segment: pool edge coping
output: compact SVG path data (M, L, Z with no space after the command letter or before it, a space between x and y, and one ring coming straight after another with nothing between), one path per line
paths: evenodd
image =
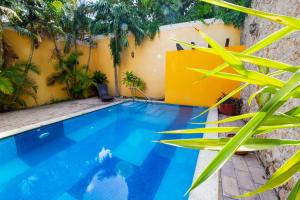
M203 184L192 191L189 196L189 200L215 200L219 199L219 173L216 173L211 177ZM205 150L200 150L199 153L196 166L195 169L193 181L195 181L201 173L217 154L217 152ZM219 120L218 119L218 110L216 109L212 109L214 110L210 110L207 116L207 122L211 122ZM218 133L213 134L209 133L211 134L205 134L204 133L203 138L218 138ZM219 125L215 124L206 124L206 127L216 127Z
M19 128L13 129L0 133L0 140L5 138L17 135L23 132L38 128L48 125L53 124L58 122L76 117L102 109L106 108L123 103L127 101L129 100L127 100L121 99L116 102L111 103L107 104L103 104L92 108L86 109L76 112L62 116L51 119L50 119L32 124L23 126Z

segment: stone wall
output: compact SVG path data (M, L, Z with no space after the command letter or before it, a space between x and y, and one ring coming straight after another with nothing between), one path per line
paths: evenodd
M294 65L300 65L300 33L294 33L266 48L257 53L256 55L285 62ZM282 27L283 26L255 17L250 16L245 20L244 29L242 33L242 43L248 47ZM287 15L294 16L300 18L300 0L252 0L252 8L258 9L263 11ZM259 152L259 155L266 168L267 173L271 174L283 164L297 149L292 147L287 148L279 148L268 151ZM300 135L295 132L297 130L281 130L266 136L266 137L290 139L295 138L300 139ZM286 199L289 192L298 178L295 177L277 190L280 199ZM253 86L242 92L242 97L245 99L257 89ZM281 109L286 110L295 105L299 105L299 101L294 100L285 105ZM244 112L254 111L257 109L257 105L253 104L250 107L245 105ZM279 78L286 80L289 76L289 74L285 74ZM248 67L253 69L255 67L249 65Z

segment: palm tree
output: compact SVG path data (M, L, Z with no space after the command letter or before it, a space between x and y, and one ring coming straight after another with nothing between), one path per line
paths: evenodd
M10 66L8 61L16 56L10 46L3 41L3 27L9 26L14 28L20 33L24 35L33 36L31 31L19 25L24 25L24 22L19 18L19 14L23 18L22 10L20 6L20 2L14 1L2 1L0 7L0 111L7 110L13 108L26 106L26 102L21 98L24 96L30 96L36 101L36 97L37 87L34 81L28 77L27 78L27 73L30 71L38 74L39 72L36 66L31 63L33 51L30 56L27 63L18 63ZM7 6L14 7L16 12L9 8ZM13 57L9 57L6 55L14 55Z
M62 66L58 65L57 68L58 70L54 73L49 76L47 80L47 84L49 85L53 85L56 83L66 84L66 89L68 93L69 96L74 99L83 98L87 98L89 94L89 90L92 85L95 85L91 74L86 70L87 66L77 66L79 63L79 57L83 54L81 53L76 51L72 51L67 57L63 59L63 64Z
M64 12L60 21L61 25L63 29L66 34L66 41L64 49L64 53L69 53L72 47L75 47L75 51L77 48L77 41L83 41L88 38L89 38L90 32L90 27L91 19L88 15L92 14L91 6L88 4L78 2L75 0L74 1L70 1L64 4Z
M118 70L117 68L121 63L121 54L123 50L129 46L128 38L128 34L132 33L135 39L135 43L139 46L146 37L153 38L159 29L159 25L149 19L145 19L146 16L141 14L137 6L130 1L110 0L100 0L95 3L94 7L95 13L95 19L92 23L92 34L102 34L111 35L110 44L111 53L113 58L113 62L115 83L115 90L116 96L119 96Z
M21 21L21 20L18 16L15 11L14 11L8 7L6 7L13 4L13 1L9 2L10 1L2 1L0 5L0 70L4 63L4 49L3 32L3 24L5 19L7 21L13 18L15 18Z
M13 93L13 85L9 78L10 77L7 77L5 72L3 68L4 62L4 49L3 30L3 25L4 21L7 21L13 18L15 18L21 21L16 12L11 9L8 7L6 6L10 6L14 3L11 1L2 1L0 5L0 93L6 94L10 94Z
M65 54L69 53L73 46L77 51L77 41L81 41L88 44L89 48L88 55L87 66L86 70L88 71L90 62L91 54L91 50L96 46L96 42L95 42L91 33L91 25L93 13L93 9L92 4L78 1L77 0L66 3L64 7L64 12L63 16L61 20L61 24L63 29L66 34L66 41L64 47L64 52Z

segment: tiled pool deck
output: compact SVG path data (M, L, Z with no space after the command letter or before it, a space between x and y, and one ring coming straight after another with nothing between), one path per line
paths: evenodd
M29 109L0 114L0 138L4 137L3 133L8 134L12 134L35 128L40 126L83 114L89 112L108 106L108 104L102 102L97 98L90 98L88 99L71 101ZM231 197L253 189L264 183L266 175L264 170L255 154L249 154L246 156L234 156L222 169L220 173L219 186L219 200L228 200L233 199ZM271 200L278 199L274 191L269 191L259 196L251 198L245 198L248 200ZM191 194L190 199L195 200L209 200L210 197L201 195L201 189L197 192ZM218 189L217 180L210 181L216 186L211 185L210 187L214 187L209 194L214 194L214 189ZM205 166L197 166L196 173L197 174L201 172ZM209 154L211 152L203 152L203 154L208 153L211 159L215 154ZM113 103L119 103L122 100L117 100ZM200 160L201 155L200 153L199 158Z
M42 106L29 109L22 110L4 113L0 113L0 138L6 137L21 132L32 129L37 128L41 126L63 120L69 118L81 115L85 113L91 112L99 109L108 105L111 105L112 103L106 103L102 102L99 98L88 98L90 99L68 101L60 103ZM122 100L116 99L113 103L120 102Z
M220 191L219 193L220 195L219 200L232 200L231 196L237 196L245 193L246 192L251 191L257 188L265 183L267 177L264 169L260 161L254 152L247 155L242 156L238 155L234 155L231 160L228 161L223 167L220 172L220 183L219 185ZM271 190L261 194L257 196L249 197L242 200L277 200L278 198L275 193L275 192ZM242 121L236 121L238 122L228 123L225 125L232 126L241 126L245 123ZM223 119L226 118L222 115L219 115L219 119Z

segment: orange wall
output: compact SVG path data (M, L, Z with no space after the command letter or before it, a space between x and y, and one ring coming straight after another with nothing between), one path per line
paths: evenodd
M195 50L186 50L182 51L177 51L167 52L166 63L166 89L165 93L166 97L165 101L168 103L175 104L199 106L203 106L207 107L213 105L222 94L223 93L229 93L234 89L240 86L240 82L223 79L212 77L207 78L202 80L199 79L203 74L198 73L187 69L188 67L195 68L200 68L210 70L219 65L223 63L222 59L216 55L210 54ZM246 48L243 46L234 46L227 49L240 52ZM224 71L234 72L230 68Z

